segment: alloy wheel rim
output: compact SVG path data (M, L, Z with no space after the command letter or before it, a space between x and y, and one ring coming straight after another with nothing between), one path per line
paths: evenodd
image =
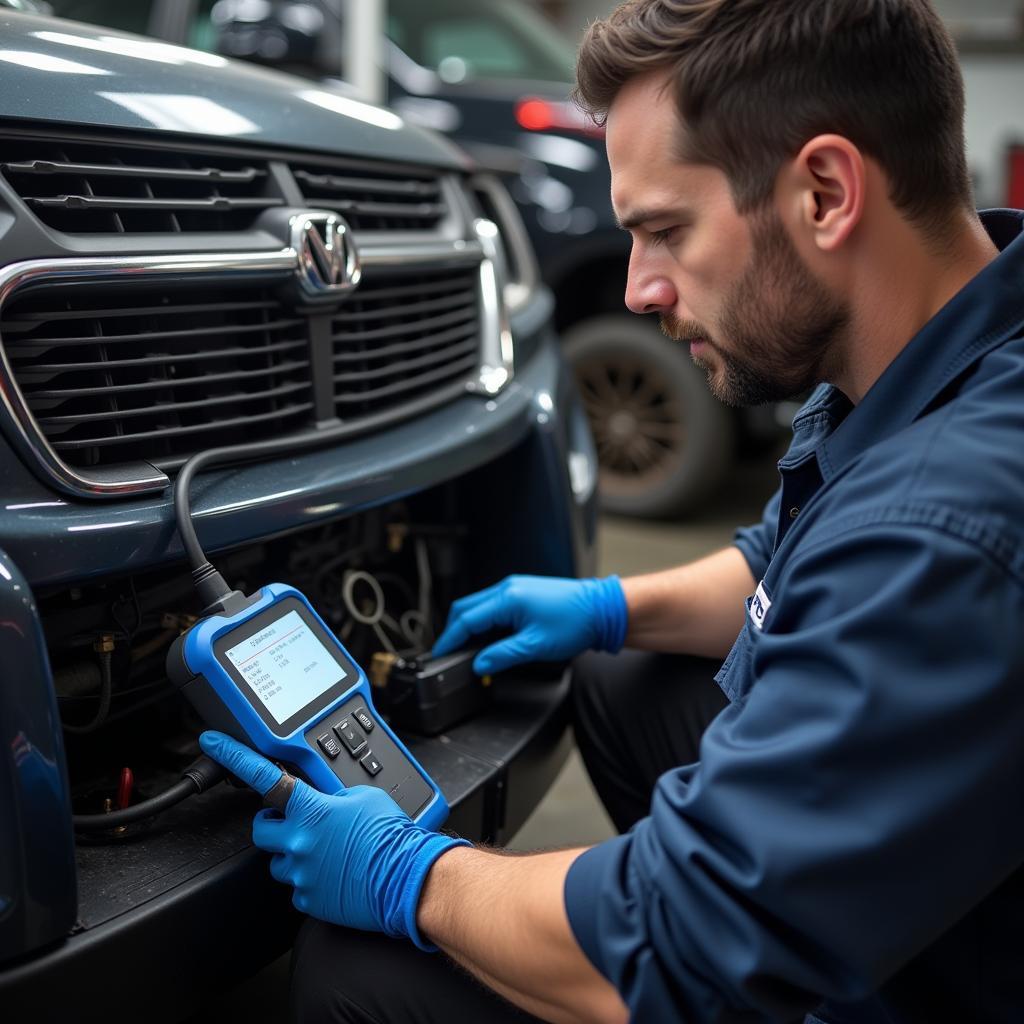
M582 358L574 366L582 398L597 448L603 491L612 497L638 495L659 484L671 475L682 459L687 437L685 421L679 400L656 379L645 360L622 354L613 358Z

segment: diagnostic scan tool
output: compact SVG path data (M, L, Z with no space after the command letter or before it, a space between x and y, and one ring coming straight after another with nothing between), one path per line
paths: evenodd
M192 570L192 581L204 609L200 620L169 647L166 672L208 724L278 762L327 795L358 784L384 789L412 819L427 828L439 828L449 812L444 796L374 709L367 677L298 590L283 584L268 584L250 596L231 588L208 560L197 538L188 495L192 478L202 468L227 461L284 453L334 439L331 430L210 450L194 454L180 469L174 484L174 505L179 533Z
M271 583L249 599L240 595L222 612L204 617L174 643L168 655L167 673L208 725L252 746L267 757L292 767L316 789L329 794L359 784L376 786L388 792L409 817L428 828L438 828L449 812L442 794L374 710L367 678L298 590L285 585Z

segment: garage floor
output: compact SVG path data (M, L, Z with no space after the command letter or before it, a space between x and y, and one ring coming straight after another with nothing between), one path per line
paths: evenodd
M736 526L757 519L764 502L775 487L776 473L772 458L743 466L703 513L683 523L651 523L610 518L602 521L599 551L599 572L626 575L653 571L697 558L728 543ZM596 843L615 834L574 751L552 789L508 846L521 850ZM276 1024L286 1019L288 957L282 957L241 987L210 1004L204 1013L188 1023L246 1019L254 1024Z

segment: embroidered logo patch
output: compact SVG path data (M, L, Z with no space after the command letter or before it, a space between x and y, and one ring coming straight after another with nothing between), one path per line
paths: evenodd
M748 611L751 620L756 628L760 630L763 629L764 620L770 608L772 603L765 589L763 579L758 585L755 595L751 599Z

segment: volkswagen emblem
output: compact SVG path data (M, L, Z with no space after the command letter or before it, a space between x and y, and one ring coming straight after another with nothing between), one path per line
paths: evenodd
M306 301L336 298L349 292L357 286L361 277L360 261L350 227L342 217L327 211L304 211L290 217L290 243L297 255L296 276L300 293Z

